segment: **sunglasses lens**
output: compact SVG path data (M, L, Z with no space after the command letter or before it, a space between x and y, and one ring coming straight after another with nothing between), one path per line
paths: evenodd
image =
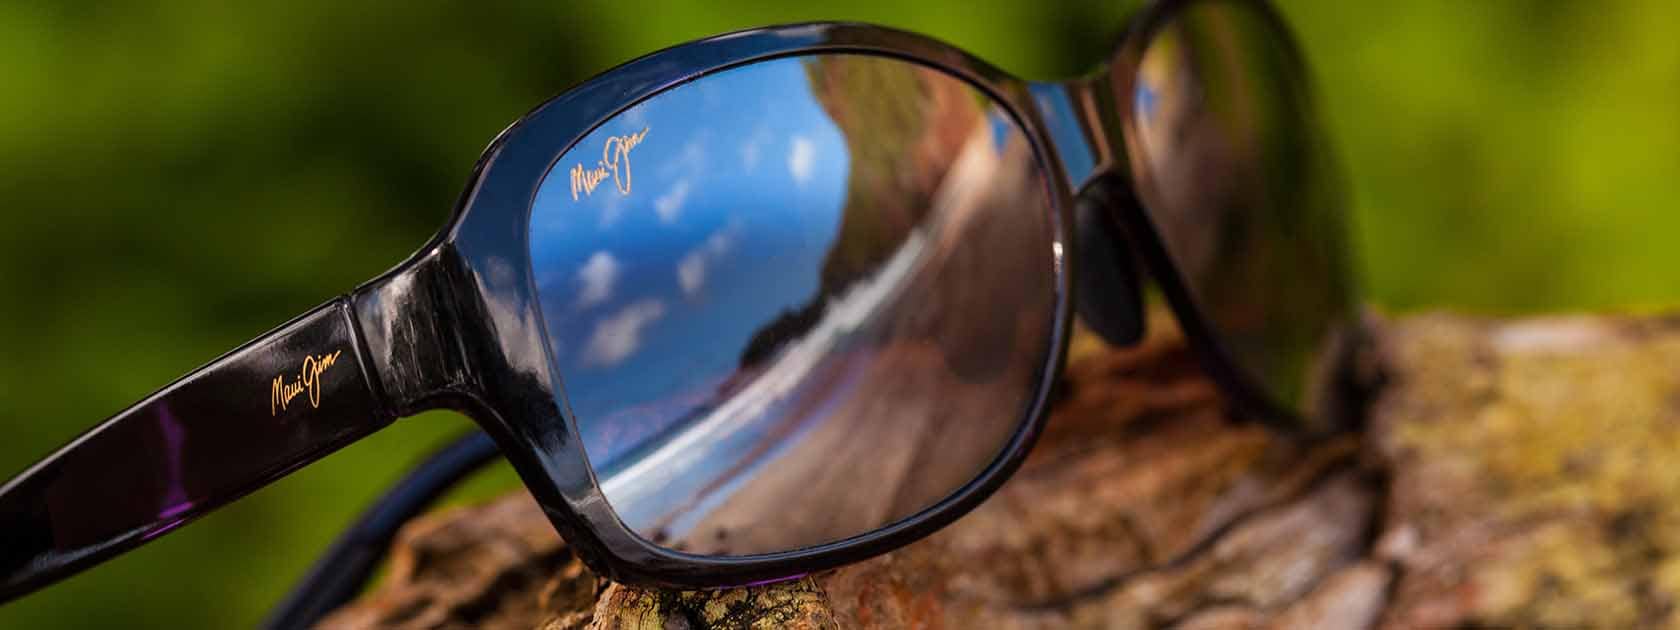
M551 350L589 458L609 504L629 528L657 545L701 555L746 555L788 551L866 534L929 508L978 477L1019 434L1048 375L1058 304L1053 218L1048 189L1029 141L1005 109L964 80L909 62L866 55L828 54L763 61L713 74L657 94L606 121L562 156L538 191L530 226L532 260Z
M1154 33L1138 64L1126 127L1137 191L1190 295L1223 351L1271 398L1315 424L1332 422L1337 406L1330 377L1337 372L1355 317L1356 298L1344 237L1343 200L1321 130L1317 127L1302 65L1279 21L1258 3L1213 0L1187 3Z

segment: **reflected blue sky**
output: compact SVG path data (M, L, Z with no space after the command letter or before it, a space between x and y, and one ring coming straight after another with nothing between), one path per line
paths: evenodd
M1077 191L1095 169L1095 158L1086 139L1084 131L1066 87L1053 83L1035 83L1028 86L1040 115L1061 159L1068 185Z
M782 312L805 304L816 293L822 261L836 235L846 191L849 161L842 134L812 95L803 62L791 59L736 68L667 91L615 117L575 145L557 164L538 192L532 214L531 249L544 317L569 400L597 470L613 467L612 459L673 420L687 414L733 372L750 336ZM619 162L618 172L575 196L571 170L599 168L605 159ZM636 135L647 131L623 156L608 148L613 138Z
M961 79L907 62L875 56L838 54L757 62L673 88L611 119L564 154L537 192L530 239L541 309L566 396L603 494L621 520L644 539L675 549L728 556L786 550L854 536L925 508L974 477L1018 429L1022 402L1033 389L1051 310L1021 305L1054 303L1047 270L1048 212L1038 165L1013 118Z

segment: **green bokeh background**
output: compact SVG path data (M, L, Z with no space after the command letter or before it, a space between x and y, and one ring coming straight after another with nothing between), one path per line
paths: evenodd
M895 2L767 7L748 2L546 3L469 7L464 3L0 3L0 287L0 476L15 472L86 427L204 361L386 269L424 241L446 216L478 152L503 126L546 97L619 62L670 44L743 27L815 19L856 19L904 27L946 39L1022 76L1049 78L1083 71L1102 58L1130 3ZM1280 3L1313 62L1325 111L1353 185L1355 238L1372 302L1393 312L1440 306L1489 313L1662 308L1680 302L1680 214L1673 212L1680 181L1680 2L1643 0L1608 3L1286 0ZM470 425L460 416L435 412L408 420L134 553L0 610L0 628L174 627L231 628L253 625L355 512L427 450ZM505 470L478 479L461 497L484 496L514 483Z

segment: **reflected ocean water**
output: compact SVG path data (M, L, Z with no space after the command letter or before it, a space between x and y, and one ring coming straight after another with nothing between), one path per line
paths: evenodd
M929 507L978 475L1018 431L1049 354L1055 302L1048 192L1029 145L1008 115L979 91L953 77L903 61L860 55L823 55L766 61L707 76L655 96L609 120L563 156L540 189L532 218L531 248L548 336L588 455L614 512L639 535L676 549L714 555L763 554L831 542L878 528Z

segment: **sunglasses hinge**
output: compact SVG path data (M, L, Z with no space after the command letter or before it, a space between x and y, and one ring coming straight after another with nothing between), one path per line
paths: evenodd
M479 380L463 341L468 322L483 323L483 315L469 306L478 303L461 295L462 288L473 286L464 280L465 264L451 243L442 243L430 248L392 272L363 285L351 294L353 308L370 356L370 366L383 393L388 411L398 418L437 408L465 408L480 389Z

